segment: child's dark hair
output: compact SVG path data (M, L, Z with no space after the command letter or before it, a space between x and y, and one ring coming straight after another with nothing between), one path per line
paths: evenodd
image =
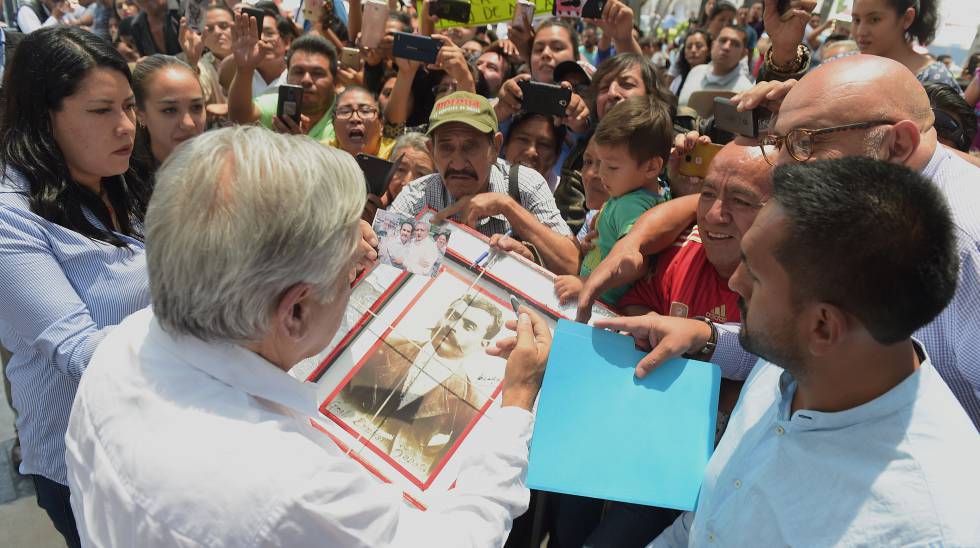
M654 96L647 96L632 97L620 102L608 111L599 123L594 136L596 143L602 145L627 145L633 160L640 164L657 156L666 162L669 155L673 136L671 116L668 105Z

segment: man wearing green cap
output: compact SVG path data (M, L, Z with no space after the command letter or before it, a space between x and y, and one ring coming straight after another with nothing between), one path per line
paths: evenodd
M510 165L498 157L503 139L493 110L486 98L469 92L456 92L437 101L431 114L428 133L431 138L429 148L436 164L437 172L408 183L388 209L415 217L425 206L438 210L435 221L450 218L467 224L488 237L512 230L513 238L493 238L492 243L505 250L514 251L539 260L543 266L557 274L574 273L578 267L578 251L570 230L562 218L544 178L534 170Z

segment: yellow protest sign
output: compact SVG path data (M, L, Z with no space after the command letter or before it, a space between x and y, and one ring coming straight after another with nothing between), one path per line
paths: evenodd
M463 24L454 21L442 20L435 27L439 29L458 26L464 26L471 27L511 21L514 15L515 0L471 0L471 11L469 23ZM536 8L535 15L551 14L554 0L535 0ZM417 12L422 13L422 2L417 2Z

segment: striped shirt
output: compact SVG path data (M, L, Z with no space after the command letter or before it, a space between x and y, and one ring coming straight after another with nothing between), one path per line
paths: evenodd
M956 231L960 270L956 293L947 308L929 324L919 329L913 336L925 345L935 367L976 426L980 431L980 215L980 169L953 154L942 145L937 144L936 151L921 173L935 183L947 198ZM711 361L719 365L725 377L741 380L746 378L758 359L741 348L738 339L738 325L719 326L718 344Z
M549 228L562 235L570 236L572 232L561 216L547 182L536 170L522 167L518 169L518 187L520 198L520 205L534 215L536 219ZM443 209L457 202L446 189L440 174L437 172L412 181L400 192L388 210L414 217L427 207L437 210ZM497 192L508 194L509 189L508 180L509 165L504 159L497 159L490 170L488 192ZM486 236L505 233L511 225L503 215L497 215L482 220L475 229ZM455 215L452 220L459 220Z
M19 174L10 172L0 183L0 285L0 341L13 355L7 368L22 449L21 474L37 474L67 486L64 438L73 399L80 379L95 349L111 328L125 317L149 304L149 293L143 242L119 234L130 247L122 248L93 240L79 233L48 221L31 212L27 196L28 182ZM87 219L96 226L102 226L93 214L86 212Z

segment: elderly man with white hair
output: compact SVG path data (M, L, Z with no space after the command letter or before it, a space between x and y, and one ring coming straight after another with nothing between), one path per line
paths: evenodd
M83 544L91 546L501 546L513 519L527 508L529 494L523 483L532 419L529 412L540 386L551 335L542 320L522 308L519 321L509 323L518 333L491 352L507 358L501 408L477 451L467 456L455 488L421 512L404 504L399 490L382 484L310 426L309 417L317 413L316 386L296 380L286 373L294 364L321 351L335 335L350 295L350 282L358 254L358 221L365 201L363 176L349 154L323 147L304 136L286 136L251 126L211 131L178 148L158 172L155 193L146 217L148 266L152 306L129 317L111 332L95 353L78 389L66 438L71 501Z

